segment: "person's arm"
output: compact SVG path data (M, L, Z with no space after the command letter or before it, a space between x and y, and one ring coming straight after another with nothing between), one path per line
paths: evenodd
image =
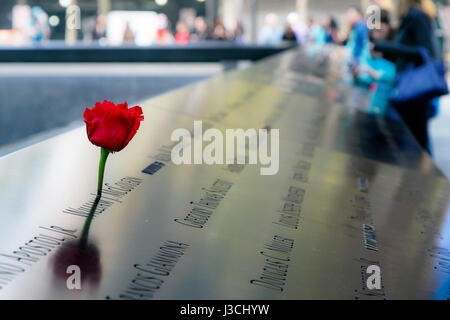
M413 41L414 45L406 45L398 43L382 42L378 42L374 43L374 50L381 52L386 55L392 57L400 57L412 61L417 64L422 63L422 56L420 50L421 46L429 51L427 52L432 55L433 46L432 41L433 34L432 26L427 15L421 12L414 12L409 14L403 19L401 27L402 32L408 31L408 34L414 39L408 39Z
M383 74L383 72L378 71L380 70L375 70L370 67L367 66L362 68L362 72L364 72L368 74L373 80L374 81L379 81L381 78Z
M398 58L399 57L419 63L422 61L422 58L420 50L418 46L413 46L398 44L400 43L387 42L381 41L383 42L374 42L374 51L382 52L385 55Z
M363 65L359 66L353 65L350 69L355 84L360 86L369 87L372 83L376 81L378 77L378 74L372 69L368 66L367 65Z

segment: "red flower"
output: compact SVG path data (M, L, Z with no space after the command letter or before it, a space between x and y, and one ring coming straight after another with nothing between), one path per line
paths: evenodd
M116 105L112 102L106 100L103 102L97 102L94 108L90 109L86 108L84 115L88 138L92 143L109 151L119 151L126 147L129 142L135 135L140 125L140 122L144 119L141 107L137 106L128 109L127 102Z

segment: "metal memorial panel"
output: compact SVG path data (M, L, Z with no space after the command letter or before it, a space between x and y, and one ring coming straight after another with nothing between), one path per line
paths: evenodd
M95 200L98 151L86 138L85 128L77 129L0 158L0 222L0 299L53 299L446 299L450 298L450 213L448 207L450 187L447 179L420 148L402 123L367 114L348 105L352 90L341 83L336 74L344 59L340 50L329 48L312 56L302 51L293 50L264 60L245 70L235 71L155 98L143 103L145 119L137 135L126 149L109 159L102 198ZM204 129L215 128L225 136L228 128L279 130L279 168L275 175L261 175L261 166L247 163L175 165L171 160L171 132L181 127L193 132L194 122L201 120ZM96 211L89 232L88 243L81 252L75 245L92 207ZM68 289L68 265L80 267L82 283L81 289ZM382 272L378 289L367 286L373 269ZM319 55L321 71L310 68ZM193 143L204 147L207 143L193 139Z

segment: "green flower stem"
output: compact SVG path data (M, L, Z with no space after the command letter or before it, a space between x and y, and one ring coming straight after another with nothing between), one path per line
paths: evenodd
M86 245L90 227L93 219L95 215L96 209L98 205L101 198L103 186L103 181L105 168L107 159L109 155L110 151L109 151L101 147L101 152L100 156L98 176L98 182L97 195L93 204L91 208L88 216L83 227L80 239L80 243L82 246Z
M87 218L83 227L80 239L80 245L84 247L87 243L88 236L91 223L95 215L96 209L98 205L101 198L101 196L97 195L93 204L90 210L90 212Z
M103 182L105 167L107 158L108 158L110 151L107 150L103 148L101 148L101 152L99 166L98 177L98 181L97 196L101 196L102 194Z

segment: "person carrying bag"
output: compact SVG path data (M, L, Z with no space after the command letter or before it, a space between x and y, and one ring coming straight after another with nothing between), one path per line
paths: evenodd
M404 71L398 73L397 77L395 90L391 98L392 103L399 105L423 101L429 101L435 98L445 95L449 93L448 87L445 76L446 73L444 61L440 60L433 61L428 52L423 46L419 48L423 63L417 67L411 64L409 68Z
M395 62L397 71L397 82L391 100L394 107L421 146L431 155L431 149L428 134L428 122L433 106L432 99L448 93L448 89L445 79L445 68L440 55L433 21L422 9L422 0L399 0L397 10L401 22L395 38L394 42L376 42L372 44L374 50L382 52L385 58Z

